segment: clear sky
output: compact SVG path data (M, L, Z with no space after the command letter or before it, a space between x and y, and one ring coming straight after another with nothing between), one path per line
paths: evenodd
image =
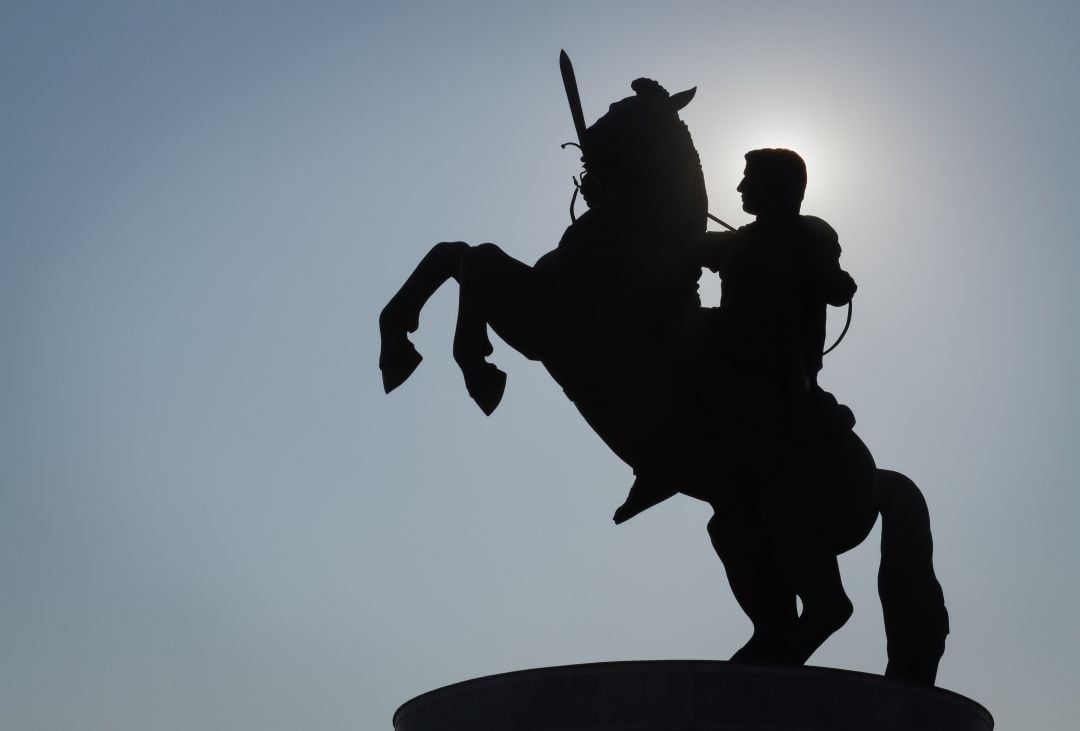
M573 57L590 122L642 75L699 93L684 115L703 158L714 214L744 224L735 190L746 149L787 145L804 153L811 171L804 211L824 217L840 232L844 265L860 282L851 334L826 363L822 381L852 408L880 465L905 471L921 485L931 506L938 572L954 622L938 683L987 704L1003 728L1071 729L1077 717L1077 475L1078 345L1080 60L1076 3L545 3L452 3L106 2L6 2L0 23L0 725L25 731L388 729L394 708L417 693L470 677L528 667L615 659L728 657L750 634L706 539L707 506L678 497L617 528L609 520L631 479L539 367L499 344L494 359L511 377L502 406L488 419L469 401L449 351L457 295L449 285L430 302L415 341L427 360L400 392L381 394L376 314L426 250L438 240L494 241L527 263L554 246L565 226L576 155L557 146L573 137L556 61L562 47ZM875 534L841 561L856 616L811 662L880 673L885 665Z

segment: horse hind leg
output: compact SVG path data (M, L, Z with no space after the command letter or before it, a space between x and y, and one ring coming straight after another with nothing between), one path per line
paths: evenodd
M724 566L731 589L739 605L753 624L753 635L731 658L731 662L747 664L791 664L797 628L797 620L794 588L786 573L780 570L756 513L733 509L726 510L719 508L708 524L708 531L712 544Z
M449 279L457 276L462 257L469 247L465 242L442 242L433 247L382 311L379 318L381 347L379 363L385 392L389 393L407 380L422 361L422 357L406 336L417 329L421 308L438 288Z
M804 606L797 622L796 662L804 664L825 641L845 624L853 613L853 606L843 587L836 556L821 554L805 559L798 581L798 593Z

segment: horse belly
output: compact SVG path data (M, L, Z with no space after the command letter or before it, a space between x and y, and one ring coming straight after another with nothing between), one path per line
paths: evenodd
M819 517L821 528L820 539L826 542L830 550L838 555L862 543L872 529L877 519L876 466L868 448L854 432L850 431L837 439L834 453L828 460L828 464L817 478L814 492L822 498L814 513Z
M545 365L592 428L612 451L639 474L645 473L686 477L701 450L697 442L705 436L703 425L695 413L696 407L676 354L658 348L651 351L623 351L616 357L603 356L592 358L579 353L572 365L545 361Z

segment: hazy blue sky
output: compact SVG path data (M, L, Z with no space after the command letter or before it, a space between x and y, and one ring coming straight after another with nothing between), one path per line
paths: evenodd
M377 312L424 253L437 240L493 241L529 263L554 246L564 227L576 156L557 147L573 136L556 63L560 47L572 54L590 122L644 74L675 90L697 85L697 99L683 112L703 157L714 214L744 224L734 189L748 148L795 146L811 164L805 211L828 219L840 233L844 264L860 283L851 334L826 363L823 382L853 408L879 464L911 474L931 504L937 564L954 624L938 683L987 704L1003 728L1073 729L1080 707L1077 691L1078 397L1080 70L1076 3L549 3L391 4L223 2L5 2L0 18L0 726L25 731L388 729L396 705L421 692L468 677L529 667L614 659L728 657L750 634L705 536L708 507L679 497L616 529L609 521L632 475L594 436L542 369L499 344L494 359L511 375L503 405L488 419L469 401L449 353L456 296L449 286L431 301L415 341L428 358L406 387L384 397L377 368ZM841 560L856 616L811 662L881 673L885 662L875 535Z

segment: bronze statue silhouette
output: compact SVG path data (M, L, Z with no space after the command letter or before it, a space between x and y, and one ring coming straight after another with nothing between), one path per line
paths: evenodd
M650 78L633 81L634 95L611 105L607 113L586 129L569 60L563 55L563 71L585 167L579 189L589 209L567 228L558 246L529 267L492 244L441 243L434 246L380 314L381 368L387 393L403 383L422 360L406 336L417 328L421 307L451 277L459 283L459 304L453 351L469 393L486 415L493 413L503 394L507 375L485 359L492 353L487 327L528 358L542 362L593 429L637 475L629 496L614 518L619 523L678 492L709 502L716 512L707 529L738 601L754 624L753 636L731 659L748 663L801 664L850 617L852 608L841 583L836 556L863 542L881 512L883 524L879 589L885 616L889 659L886 676L933 684L949 621L932 565L928 511L917 486L901 474L877 469L867 448L852 430L852 414L816 385L824 336L825 306L850 302L855 283L839 268L836 235L821 219L799 216L806 169L791 151L750 152L741 191L745 208L758 220L734 233L706 234L707 198L699 157L677 112L694 98L694 89L672 95ZM703 266L716 270L724 281L721 308L701 308L696 286Z

